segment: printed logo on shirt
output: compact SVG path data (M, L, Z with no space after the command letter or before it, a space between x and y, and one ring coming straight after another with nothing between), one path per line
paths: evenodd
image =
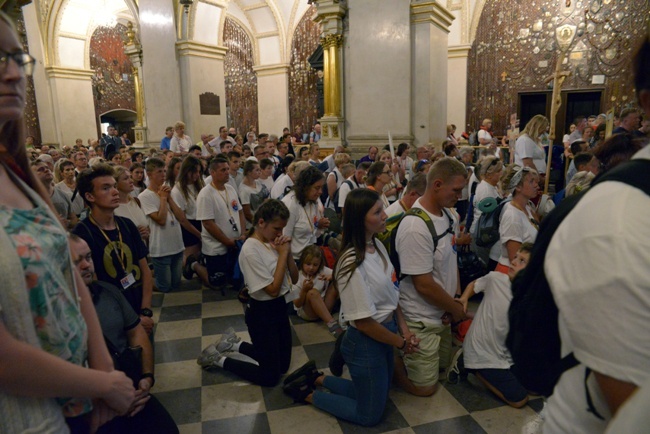
M391 279L395 290L398 291L399 291L399 280L397 277L395 270L393 269L391 276Z
M231 206L234 212L238 211L238 205L237 200L233 199L231 202Z

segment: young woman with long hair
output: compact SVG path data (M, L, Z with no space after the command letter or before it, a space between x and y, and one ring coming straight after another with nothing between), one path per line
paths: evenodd
M177 181L171 191L171 196L183 215L179 220L181 227L183 242L185 247L184 254L184 264L187 264L187 258L191 255L199 255L201 251L201 234L202 226L200 221L196 219L197 215L196 199L198 194L205 185L201 176L202 170L201 161L193 155L187 155L181 165Z
M149 240L150 232L149 223L140 205L139 199L132 197L131 194L134 188L134 183L132 179L130 171L122 166L115 166L113 176L116 181L116 187L119 193L120 206L114 210L115 215L128 218L136 225L143 240L147 245Z

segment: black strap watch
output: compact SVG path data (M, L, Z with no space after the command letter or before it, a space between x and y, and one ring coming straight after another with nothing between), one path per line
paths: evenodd
M151 318L153 315L153 313L151 309L147 308L142 308L140 312L140 315Z

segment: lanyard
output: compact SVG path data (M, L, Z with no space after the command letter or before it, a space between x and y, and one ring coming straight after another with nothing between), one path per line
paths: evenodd
M317 217L315 214L313 217L313 222L307 210L307 206L309 205L310 211L312 207L310 203L302 207L303 210L306 216L312 232L314 232L316 228ZM318 206L316 205L317 208L318 208ZM318 213L318 209L317 209L317 211Z
M119 244L119 249L108 236L105 231L101 228L94 218L89 214L88 218L100 231L108 243L116 253L116 256L124 272L126 272L126 255L124 250L122 247L123 245L123 241L119 225L116 220L115 223L118 232Z
M229 214L230 218L234 218L233 217L230 207L228 191L224 184L225 196L225 197L217 187L213 181L211 184L215 189L219 195L224 201Z

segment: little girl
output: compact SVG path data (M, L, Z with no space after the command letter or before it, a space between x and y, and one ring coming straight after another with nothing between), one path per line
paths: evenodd
M325 267L324 255L317 245L310 245L304 249L299 260L299 276L298 281L293 290L298 294L298 298L293 301L297 315L305 321L315 321L320 318L326 323L330 332L335 338L344 332L337 320L332 317L331 311L338 298L338 291L331 283L332 269Z

